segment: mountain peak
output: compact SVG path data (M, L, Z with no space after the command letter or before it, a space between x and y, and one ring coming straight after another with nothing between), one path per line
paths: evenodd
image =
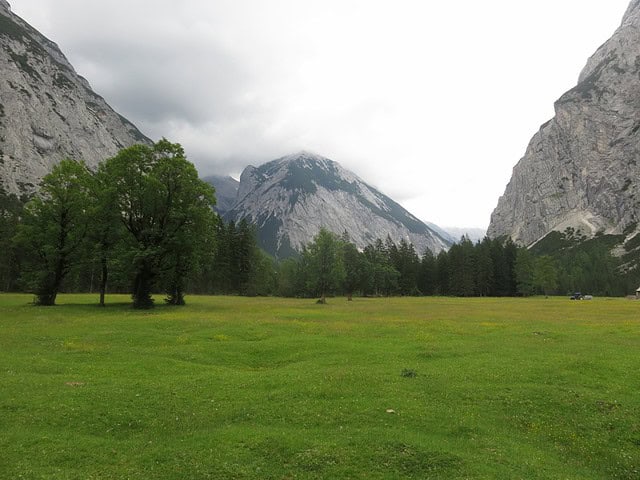
M326 160L326 158L319 155L313 152L306 150L302 150L282 157L278 160L287 161L293 161L302 159L302 160L306 159L315 160Z
M389 237L396 242L404 239L412 243L421 254L427 247L435 252L448 248L449 240L430 228L388 197L367 184L356 175L334 161L311 152L302 151L272 161L258 167L248 166L242 174L236 204L226 217L238 221L244 219L256 225L261 247L278 257L285 257L293 254L311 241L321 228L325 228L339 235L346 231L357 246L361 249L377 240Z
M286 164L293 163L309 166L316 164L332 165L337 163L327 158L310 151L305 150L301 150L301 151L282 157L273 161L268 163Z

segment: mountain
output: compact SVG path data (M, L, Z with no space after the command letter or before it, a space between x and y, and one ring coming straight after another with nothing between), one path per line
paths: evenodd
M466 236L470 240L475 243L484 239L486 235L486 230L480 228L448 227L443 227L449 236L452 237L453 241L456 242L460 240L462 236Z
M133 124L115 112L100 95L93 92L88 82L77 74L57 45L45 37L19 17L12 13L8 2L0 0L0 120L0 188L12 193L29 193L34 191L41 178L62 158L84 159L90 167L133 144L151 142Z
M236 205L226 214L226 218L238 221L244 219L256 225L260 246L280 259L289 256L311 241L322 226L339 235L346 231L357 246L362 248L379 238L385 240L388 235L397 243L403 238L412 243L420 255L427 247L436 253L449 247L450 241L413 216L398 204L332 160L305 151L275 160L258 167L249 166L241 174Z
M201 179L211 185L215 188L216 202L215 209L221 216L227 213L235 204L240 182L229 176L212 175Z
M492 215L488 235L492 237L508 236L525 245L533 244L553 231L576 231L588 238L600 233L636 235L640 210L640 0L633 0L625 13L622 23L614 34L588 61L576 86L564 94L555 104L555 117L540 128L531 141L524 156L514 168L512 178Z

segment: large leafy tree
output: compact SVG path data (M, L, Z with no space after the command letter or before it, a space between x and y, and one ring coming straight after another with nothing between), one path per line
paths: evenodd
M86 255L99 264L100 275L99 290L99 306L105 306L105 298L109 276L110 265L114 260L114 252L118 243L123 241L125 233L123 224L119 221L121 214L118 209L115 184L114 184L105 168L105 164L101 164L97 171L90 179L89 185L93 200L88 211L89 223L87 242L88 251Z
M200 180L195 167L186 158L181 146L163 139L152 146L138 145L122 150L114 157L106 161L104 170L114 190L115 204L122 223L133 240L126 251L133 269L133 303L135 308L149 308L153 306L152 294L160 278L169 279L169 303L184 304L184 278L194 267L197 245L202 239L201 235L209 235L216 219L210 207L215 203L213 188Z
M63 281L72 267L82 259L81 251L87 232L92 199L90 184L91 174L84 163L71 160L63 160L43 179L39 195L26 204L23 222L18 229L17 242L28 253L23 274L26 285L37 295L34 303L45 306L54 305Z

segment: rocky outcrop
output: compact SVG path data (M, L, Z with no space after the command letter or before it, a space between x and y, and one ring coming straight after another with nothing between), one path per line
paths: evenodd
M100 96L93 92L88 82L77 74L57 45L42 35L23 20L12 13L7 1L0 1L0 119L0 187L11 193L29 193L34 191L41 178L62 158L84 159L90 167L115 154L120 149L136 143L149 143L148 139L130 122L116 113Z
M288 256L310 242L319 231L323 227L339 235L346 231L353 242L360 248L372 243L378 238L385 240L388 235L397 243L403 238L412 243L421 255L427 247L436 253L449 247L451 243L388 197L367 184L354 174L331 160L306 152L296 154L273 161L259 167L248 166L241 176L236 206L225 217L238 221L245 219L256 226L260 245L268 252L280 258Z
M636 224L640 215L640 1L634 0L630 5L618 30L590 59L580 75L577 86L565 93L555 104L555 117L541 127L531 141L524 156L514 168L512 178L492 215L488 235L492 237L509 236L526 246L534 243L552 231L564 231L568 226L590 237L599 232L610 234L621 233Z
M211 185L215 188L216 205L213 207L219 215L223 215L233 207L236 201L239 186L239 182L233 178L229 176L212 175L201 179Z

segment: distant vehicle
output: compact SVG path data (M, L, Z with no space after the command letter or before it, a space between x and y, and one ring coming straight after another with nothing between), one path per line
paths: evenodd
M576 292L570 296L570 299L573 300L593 300L593 296L588 294L583 294L580 292Z

